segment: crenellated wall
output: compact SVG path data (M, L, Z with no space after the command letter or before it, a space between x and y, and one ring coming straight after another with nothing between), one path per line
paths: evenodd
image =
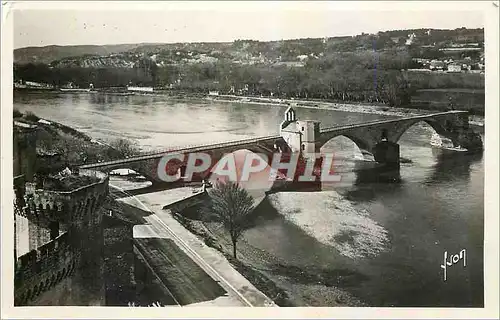
M68 191L59 191L36 188L36 183L26 182L24 193L19 185L16 200L16 205L24 201L24 206L16 212L28 219L29 247L32 250L17 259L15 270L15 305L56 305L65 302L80 305L90 303L98 303L105 296L100 292L102 285L102 213L101 206L107 197L109 178L105 173L88 170L79 170L78 176L96 178L88 184ZM58 286L69 292L60 295L55 286ZM65 279L69 279L65 285L59 284Z
M28 305L40 295L44 292L49 290L65 278L71 276L79 264L80 252L71 247L70 235L66 232L42 246L25 254L17 259L15 267L15 274L14 285L15 283L14 297L16 306Z
M42 227L49 228L51 222L57 222L67 227L76 226L80 226L89 219L98 222L97 218L93 217L107 196L108 192L109 177L104 173L82 169L79 173L80 176L91 176L96 178L95 182L85 186L80 187L70 191L56 191L36 188L34 183L26 183L26 189L24 197L25 207L23 213L29 220Z

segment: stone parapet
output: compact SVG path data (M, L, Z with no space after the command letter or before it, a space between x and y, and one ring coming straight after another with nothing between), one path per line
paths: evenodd
M96 177L96 182L67 191L63 191L49 190L36 188L35 184L31 183L26 183L26 189L24 197L25 206L22 211L25 216L36 223L46 227L52 222L57 222L67 226L76 225L88 214L94 214L107 196L108 192L109 177L105 173L89 170L80 170L78 176Z
M71 248L69 233L63 233L63 234L35 250L30 251L17 259L15 267L15 279L14 277L15 290L14 294L15 298L15 305L25 305L32 300L55 285L63 279L71 275L78 266L80 257L80 252Z

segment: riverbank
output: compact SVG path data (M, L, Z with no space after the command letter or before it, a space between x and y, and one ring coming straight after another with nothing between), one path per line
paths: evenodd
M13 113L13 120L19 122L36 125L37 145L37 152L53 154L59 154L67 167L75 167L86 163L90 163L120 159L132 155L138 154L140 150L137 146L125 139L119 139L107 142L97 140L84 133L64 124L48 119L44 119L30 112L22 113L14 108Z
M331 102L316 100L307 100L285 99L269 98L245 96L224 95L212 96L208 95L204 100L231 103L235 103L261 105L288 106L302 108L317 109L337 111L383 115L390 116L398 116L402 117L407 116L429 114L439 112L436 110L430 110L414 108L402 108L390 107L381 104L355 103L345 103ZM484 126L484 117L475 115L469 115L469 123L478 126Z
M181 215L176 213L173 217L188 230L197 236L209 246L221 252L230 263L258 289L269 297L278 305L282 307L305 306L328 307L360 307L368 305L341 288L344 285L359 281L363 276L353 271L341 268L335 269L325 269L315 266L304 267L294 266L292 262L280 259L270 253L252 246L243 236L238 242L237 249L238 260L232 256L232 244L227 233L220 223L187 218L186 215L192 214L197 215L198 208L191 208Z

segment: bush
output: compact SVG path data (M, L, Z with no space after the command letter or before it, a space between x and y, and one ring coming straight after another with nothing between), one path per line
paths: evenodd
M33 113L31 112L27 112L26 116L25 117L26 120L33 122L37 122L40 118Z
M15 109L13 109L13 118L19 118L23 116L23 115L19 110Z
M110 145L113 148L118 152L119 152L121 156L131 156L136 155L140 153L140 151L136 144L126 139L120 138L111 142Z

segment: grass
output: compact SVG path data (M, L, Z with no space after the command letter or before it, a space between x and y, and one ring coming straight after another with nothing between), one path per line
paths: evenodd
M295 306L289 297L288 293L261 272L246 264L234 258L230 252L226 252L216 239L201 228L197 227L193 221L180 215L173 216L188 230L202 239L206 245L215 249L222 253L225 257L233 266L241 274L259 290L275 302L279 307L291 307Z

